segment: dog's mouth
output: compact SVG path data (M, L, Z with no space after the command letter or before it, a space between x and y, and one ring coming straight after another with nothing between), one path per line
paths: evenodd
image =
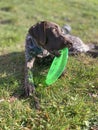
M72 43L68 41L65 41L64 43L65 47L68 47L69 49L72 48Z

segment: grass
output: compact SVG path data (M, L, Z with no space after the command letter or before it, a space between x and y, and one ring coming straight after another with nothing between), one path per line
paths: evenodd
M44 0L12 0L1 0L0 3L0 130L95 130L94 128L95 126L97 130L98 124L98 58L93 58L84 54L79 55L74 57L70 56L68 62L67 67L67 71L64 77L60 78L52 85L47 88L44 82L49 66L45 66L41 64L35 68L35 77L34 79L37 85L36 91L40 102L41 110L39 111L35 109L34 104L34 100L32 96L28 98L20 97L23 93L24 71L24 45L25 37L27 33L29 27L35 23L42 20L47 20L55 22L62 26L65 24L71 25L72 29L72 34L80 37L85 43L92 42L96 42L98 45L98 31L97 27L98 21L98 0L79 0L68 0L64 1L58 0L48 0L47 2Z

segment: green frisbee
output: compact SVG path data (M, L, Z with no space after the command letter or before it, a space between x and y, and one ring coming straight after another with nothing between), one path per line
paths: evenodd
M64 70L66 66L68 58L68 48L65 48L61 50L61 56L59 57L55 57L52 63L46 78L46 84L49 85L50 85L56 81L60 76Z

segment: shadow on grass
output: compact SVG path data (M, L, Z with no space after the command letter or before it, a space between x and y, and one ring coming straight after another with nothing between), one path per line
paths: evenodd
M11 53L3 55L0 56L0 89L2 89L9 92L11 94L15 94L20 96L21 95L24 93L23 87L24 77L24 52L14 52L12 53Z

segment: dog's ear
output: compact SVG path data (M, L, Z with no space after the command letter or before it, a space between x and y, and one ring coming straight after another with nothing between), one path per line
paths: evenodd
M30 28L29 31L30 35L34 36L34 38L40 43L38 44L45 45L46 41L46 33L45 26L45 22L44 21L39 23L38 23Z

